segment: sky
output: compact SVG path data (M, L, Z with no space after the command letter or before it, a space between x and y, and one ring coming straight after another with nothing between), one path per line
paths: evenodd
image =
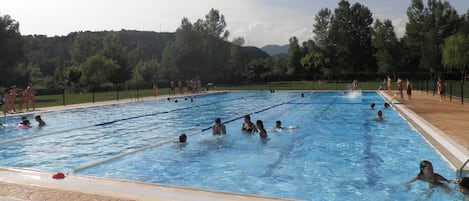
M25 35L37 34L51 36L65 36L72 32L83 31L106 31L133 30L163 32L175 32L184 17L189 19L193 24L198 19L205 19L205 15L213 8L219 11L225 18L227 25L226 29L230 32L229 40L238 37L243 37L245 41L245 46L285 45L292 36L296 36L300 42L313 38L312 30L315 16L321 8L328 8L333 10L337 7L339 0L0 0L0 16L8 15L20 24L20 34ZM404 33L407 20L406 12L411 0L349 0L350 4L359 3L369 8L373 15L373 19L390 19L393 23L397 36L401 38ZM448 0L452 7L456 9L459 15L465 14L469 8L469 0Z

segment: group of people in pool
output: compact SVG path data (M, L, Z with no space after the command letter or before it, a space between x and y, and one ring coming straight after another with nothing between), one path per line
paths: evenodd
M263 121L261 120L257 120L255 124L251 121L250 115L245 115L244 117L244 121L242 125L241 130L243 134L250 134L259 133L259 137L262 139L266 139L268 137L267 132L268 131L264 128ZM216 136L219 135L225 135L226 133L226 126L222 123L220 118L216 118L214 123L212 127L212 135ZM274 127L273 126L272 131L277 132L286 129L281 125L281 121L277 120ZM182 133L179 137L179 142L181 143L185 143L187 139L187 135ZM289 126L288 129L296 129L299 127L297 126Z
M377 113L376 117L375 115L375 120L380 121L384 120L383 119L383 114L382 110L378 110ZM390 104L386 102L385 101L383 109L388 109L390 106ZM374 109L376 105L375 103L372 103L369 108L369 110L374 110Z
M432 163L431 162L426 160L422 160L420 163L420 172L413 178L409 182L405 183L405 188L410 189L412 183L416 181L421 181L429 183L430 187L432 188L436 187L440 187L444 189L444 192L449 192L450 190L449 186L447 184L453 183L458 185L458 189L462 194L466 196L466 201L469 201L469 177L463 177L458 179L450 180L447 179L441 175L435 172L434 172Z
M21 129L30 128L32 127L31 123L28 119L27 116L23 116L21 117L21 121L18 125L18 128L23 128ZM33 118L35 118L36 122L38 122L38 127L42 127L46 125L45 121L44 121L40 115L37 115Z
M244 117L244 121L242 125L241 130L244 134L253 134L258 132L261 139L263 139L267 138L267 132L264 127L263 122L262 120L257 120L255 124L251 121L251 119L249 115L245 115ZM226 133L226 127L225 125L221 123L221 119L216 117L214 125L212 127L212 134L215 135L225 135Z

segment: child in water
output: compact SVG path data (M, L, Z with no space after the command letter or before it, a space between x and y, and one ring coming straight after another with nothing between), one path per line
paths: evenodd
M263 139L267 138L267 132L264 128L263 122L261 120L257 120L256 123L257 130L259 131L259 135L261 139Z
M22 120L19 124L23 126L29 127L30 128L31 127L31 123L30 122L27 118L26 116L22 116L21 118Z
M225 124L224 126L221 122L221 119L220 118L216 118L215 121L215 123L212 127L212 134L215 135L222 135L226 134L226 129Z
M36 115L35 118L35 119L38 123L38 126L41 127L46 125L46 124L42 119L40 115Z
M459 178L456 182L458 183L458 187L459 193L460 191L463 195L467 196L466 197L465 201L469 201L469 177L464 177L460 179Z
M420 172L410 181L405 184L406 188L410 189L411 183L418 180L424 181L429 183L430 187L435 187L440 186L445 188L448 189L448 186L444 183L448 183L452 182L439 174L434 172L433 169L432 163L428 161L424 160L420 162Z

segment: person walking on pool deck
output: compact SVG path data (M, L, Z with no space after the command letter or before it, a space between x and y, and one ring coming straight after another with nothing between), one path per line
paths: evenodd
M391 93L392 87L392 80L391 75L388 75L387 78L387 87L388 93Z
M406 92L409 100L411 100L412 92L411 81L410 83L409 79L407 79L406 88Z
M445 91L446 87L446 85L447 85L442 76L441 75L438 79L437 85L438 91L439 96L440 94L440 101L445 101L446 95Z
M221 119L220 118L216 118L215 120L215 124L212 127L212 134L215 135L225 135L226 133L226 129L225 124L224 126L221 122Z
M397 81L396 81L400 97L402 103L403 102L404 102L403 88L403 84L402 81L398 75Z
M410 181L405 184L406 188L410 189L411 183L418 180L424 181L429 183L430 187L434 187L439 186L446 188L448 188L444 182L448 183L452 182L439 174L434 172L433 168L432 163L426 160L424 160L420 162L420 172Z
M245 115L244 118L244 123L242 125L241 131L245 134L250 134L254 133L258 131L255 125L253 124L255 123L252 123L249 115Z

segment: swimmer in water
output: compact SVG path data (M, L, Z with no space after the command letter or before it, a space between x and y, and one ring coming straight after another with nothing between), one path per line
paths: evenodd
M19 124L30 128L31 126L31 124L29 120L28 120L26 116L22 116L22 122L19 123Z
M275 125L273 129L276 130L281 130L285 128L281 126L281 121L277 120L275 123Z
M221 122L221 119L220 118L216 118L215 120L215 124L212 127L212 134L215 135L225 135L226 133L226 129L225 124L224 126Z
M185 134L181 134L179 137L179 143L186 143L187 139L187 135Z
M380 109L377 113L376 117L375 115L375 120L380 121L384 120L383 119L383 114L381 110Z
M267 138L267 132L264 128L263 122L261 120L257 120L256 122L256 126L259 131L259 135L261 139L263 139Z
M466 198L465 201L469 201L469 177L464 177L462 178L457 180L456 183L458 184L458 188L459 192L461 192L464 196L465 194Z
M40 115L36 115L35 118L35 119L38 123L38 126L41 127L46 125L46 124L42 119Z
M244 123L242 125L241 131L246 134L251 134L259 131L257 129L253 122L252 123L249 115L245 115L244 118Z
M452 182L439 174L434 172L433 169L432 163L428 161L424 160L420 162L420 172L410 181L405 184L406 188L410 189L411 183L418 180L424 181L429 183L430 187L434 187L439 186L448 188L446 187L448 186L444 183L448 183Z

